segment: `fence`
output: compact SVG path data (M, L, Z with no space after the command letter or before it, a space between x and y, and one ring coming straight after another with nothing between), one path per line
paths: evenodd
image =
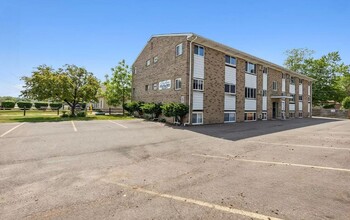
M340 118L350 118L350 110L346 110L330 109L313 109L312 111L312 115L315 116L327 117Z

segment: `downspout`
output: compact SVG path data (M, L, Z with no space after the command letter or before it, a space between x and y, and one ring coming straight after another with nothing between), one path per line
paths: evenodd
M312 98L313 100L312 95L312 86L313 82L311 80L310 87L310 116L308 117L312 118L312 106L313 108L312 101L313 101Z
M189 109L188 118L188 122L184 124L186 126L191 124L191 111L192 113L191 104L192 87L192 43L197 39L197 35L195 38L190 41L190 52L189 57L190 55L189 69L189 73L188 90L188 99ZM191 37L193 36L192 34Z

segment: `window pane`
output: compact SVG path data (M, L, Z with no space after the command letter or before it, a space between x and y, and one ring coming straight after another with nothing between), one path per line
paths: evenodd
M197 114L197 119L198 123L202 123L203 121L202 114Z
M227 92L228 94L229 90L229 85L227 84L225 84L225 92Z
M234 85L230 85L230 91L231 93L235 93L235 86Z
M198 55L198 46L195 45L194 49L194 53Z
M195 114L192 114L192 123L197 123L197 114L193 113Z
M224 120L225 122L229 121L229 114L228 113L224 113Z
M204 48L203 47L199 47L199 55L204 56Z
M230 58L227 54L225 57L225 61L226 63L230 63Z

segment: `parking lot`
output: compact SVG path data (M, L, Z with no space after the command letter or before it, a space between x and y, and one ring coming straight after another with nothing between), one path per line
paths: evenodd
M256 122L186 127L173 127L159 123L142 121L138 119L121 121L77 121L34 123L10 123L0 124L0 219L272 219L350 219L350 121L319 118L281 121L262 121Z

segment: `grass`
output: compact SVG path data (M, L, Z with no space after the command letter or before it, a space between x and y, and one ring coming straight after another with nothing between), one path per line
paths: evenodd
M100 115L88 114L87 117L65 118L63 118L57 115L57 111L53 111L49 110L47 111L33 110L27 110L26 112L26 116L23 115L23 111L21 110L0 110L0 123L19 122L54 122L74 120L84 121L97 120L127 120L132 119L132 117L119 115ZM62 111L60 111L60 114L62 114Z

